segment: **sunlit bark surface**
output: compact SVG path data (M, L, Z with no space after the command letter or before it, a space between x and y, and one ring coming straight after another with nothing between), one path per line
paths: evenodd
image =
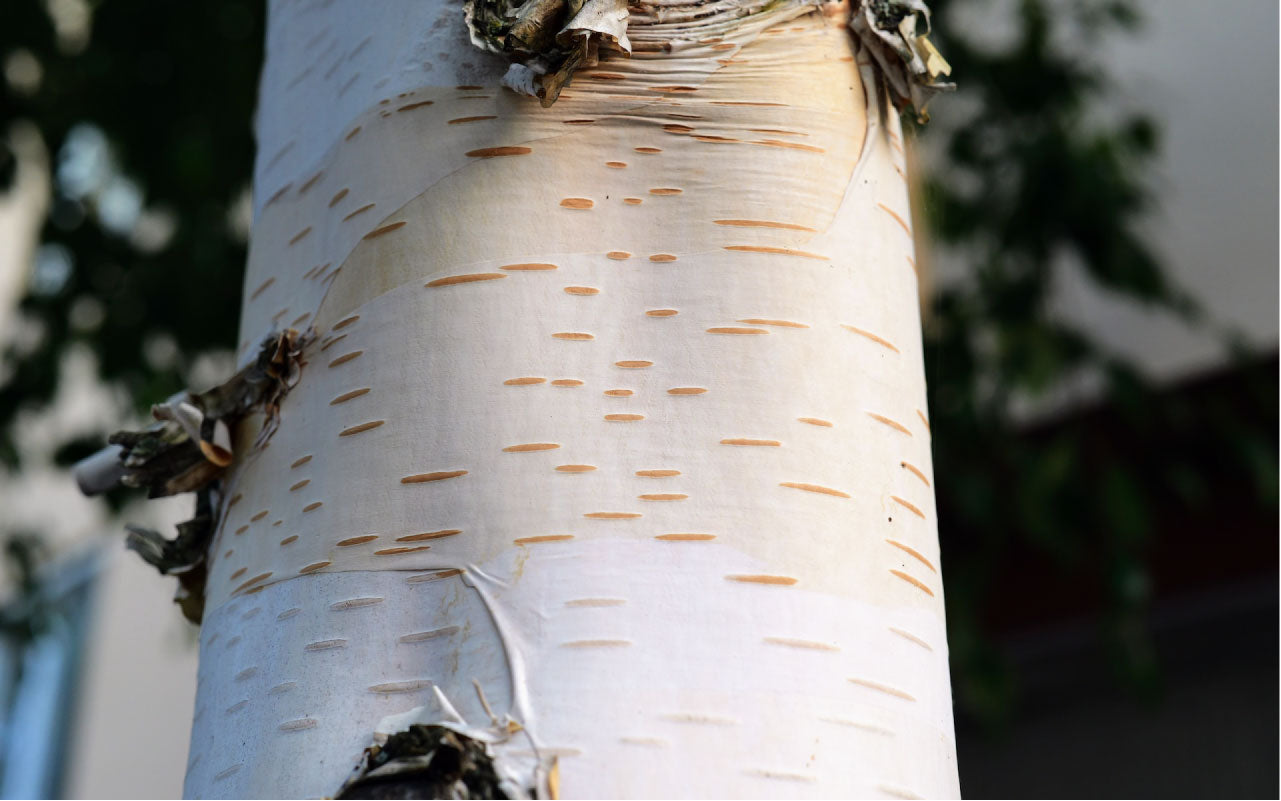
M469 46L454 3L273 3L260 110L255 222L242 319L242 355L273 327L316 328L301 382L285 400L279 431L235 467L213 551L187 794L201 797L332 796L386 717L411 712L425 722L454 710L477 732L523 728L492 746L503 771L542 790L554 763L561 797L932 797L958 794L910 218L899 130L845 26L844 10L781 6L735 23L632 24L633 54L581 71L550 110L497 85L506 64Z

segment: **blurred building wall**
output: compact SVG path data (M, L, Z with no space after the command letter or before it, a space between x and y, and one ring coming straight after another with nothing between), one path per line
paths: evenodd
M171 598L177 582L159 576L118 541L107 542L94 594L94 616L81 675L78 710L74 719L64 785L67 798L140 799L181 798L196 687L197 650L193 627L184 620Z

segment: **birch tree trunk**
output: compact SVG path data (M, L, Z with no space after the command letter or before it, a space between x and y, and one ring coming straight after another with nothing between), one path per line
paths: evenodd
M316 327L300 383L285 400L275 436L234 466L213 547L186 795L198 797L332 797L373 740L414 723L448 723L489 743L499 772L517 786L568 797L940 797L958 793L910 216L898 122L846 25L848 9L779 2L745 18L664 22L636 12L628 31L636 53L581 70L551 109L498 86L505 63L469 46L458 6L444 1L334 3L273 1L259 111L255 218L242 317L243 355L271 329Z

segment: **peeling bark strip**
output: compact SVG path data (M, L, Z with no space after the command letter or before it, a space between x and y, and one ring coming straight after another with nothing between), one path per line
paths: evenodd
M789 787L808 797L857 797L886 786L931 799L957 793L929 440L910 237L885 209L908 210L902 136L871 54L845 25L849 7L776 0L624 8L630 59L588 32L558 36L572 20L610 5L548 0L498 21L524 46L541 34L579 60L575 80L550 110L500 87L505 60L478 53L458 30L459 5L437 0L314 3L273 0L256 131L262 146L239 340L246 360L262 331L295 319L319 332L299 357L310 367L286 399L268 447L248 453L254 430L230 432L240 458L224 469L227 495L210 542L198 696L187 797L335 797L359 760L366 793L591 797L767 797ZM370 768L351 743L383 748L420 725L424 748ZM477 789L462 767L470 752L500 786ZM548 90L564 87L562 65L544 63ZM504 52L534 70L532 54L518 48Z

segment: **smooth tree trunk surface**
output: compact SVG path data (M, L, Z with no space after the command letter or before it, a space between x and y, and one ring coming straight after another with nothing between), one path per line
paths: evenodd
M635 12L628 32L636 52L581 70L551 109L498 86L505 62L471 47L454 2L279 2L272 3L260 103L256 209L242 320L243 356L271 329L316 327L300 383L285 400L277 433L234 467L213 549L186 794L197 797L332 797L373 739L414 722L447 722L490 742L500 772L518 785L571 797L940 797L958 792L909 208L898 122L846 25L847 8L775 3L748 17L665 21Z

